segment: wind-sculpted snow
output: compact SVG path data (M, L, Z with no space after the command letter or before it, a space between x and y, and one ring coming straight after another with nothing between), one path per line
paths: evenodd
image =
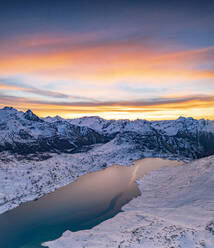
M67 231L57 240L44 243L50 248L81 248L85 247L90 248L105 248L109 247L114 248L142 248L213 248L214 246L214 182L214 156L210 156L187 164L181 165L171 168L167 167L150 173L137 182L141 191L141 195L133 200L123 207L124 212L119 213L117 216L104 222L90 230L80 231L74 233Z

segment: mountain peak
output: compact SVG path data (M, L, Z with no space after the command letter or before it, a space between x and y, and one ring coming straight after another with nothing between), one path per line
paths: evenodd
M185 117L181 116L176 120L180 121L184 121L189 120L194 121L195 119L191 117Z
M13 110L17 110L15 109L14 108L9 106L5 106L2 110L10 110L8 111Z
M24 113L24 115L25 119L33 121L41 121L39 122L43 121L29 109Z

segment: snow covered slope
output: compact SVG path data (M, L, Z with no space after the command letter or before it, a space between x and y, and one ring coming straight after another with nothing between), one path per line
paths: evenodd
M85 247L90 248L105 248L109 247L114 248L142 248L214 248L214 156L210 156L190 163L172 168L165 168L152 172L138 181L142 195L134 199L123 208L124 212L119 213L117 216L104 222L90 230L81 231L73 233L67 230L59 240L44 243L50 248L81 248Z

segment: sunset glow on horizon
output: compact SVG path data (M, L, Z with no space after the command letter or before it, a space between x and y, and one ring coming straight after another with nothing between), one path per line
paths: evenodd
M214 1L208 1L162 1L135 1L79 1L46 1L42 4L31 1L7 1L1 9L0 21L5 24L0 27L0 107L11 106L20 110L30 109L41 117L58 115L66 118L97 115L109 119L135 119L139 118L151 120L174 119L180 116L210 119L214 119L214 34L213 30L214 16Z

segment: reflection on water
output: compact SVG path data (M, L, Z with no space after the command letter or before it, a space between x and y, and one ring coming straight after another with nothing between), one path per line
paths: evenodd
M91 173L80 177L77 181L59 189L54 192L43 197L38 200L25 203L15 209L0 215L0 247L5 248L41 248L40 243L60 237L63 232L67 230L75 231L83 229L88 229L107 219L112 217L120 211L121 207L132 199L140 194L140 192L135 182L137 178L141 177L151 170L158 169L166 165L171 166L177 165L180 162L160 159L153 158L135 161L134 166L128 167L115 165L98 172Z

